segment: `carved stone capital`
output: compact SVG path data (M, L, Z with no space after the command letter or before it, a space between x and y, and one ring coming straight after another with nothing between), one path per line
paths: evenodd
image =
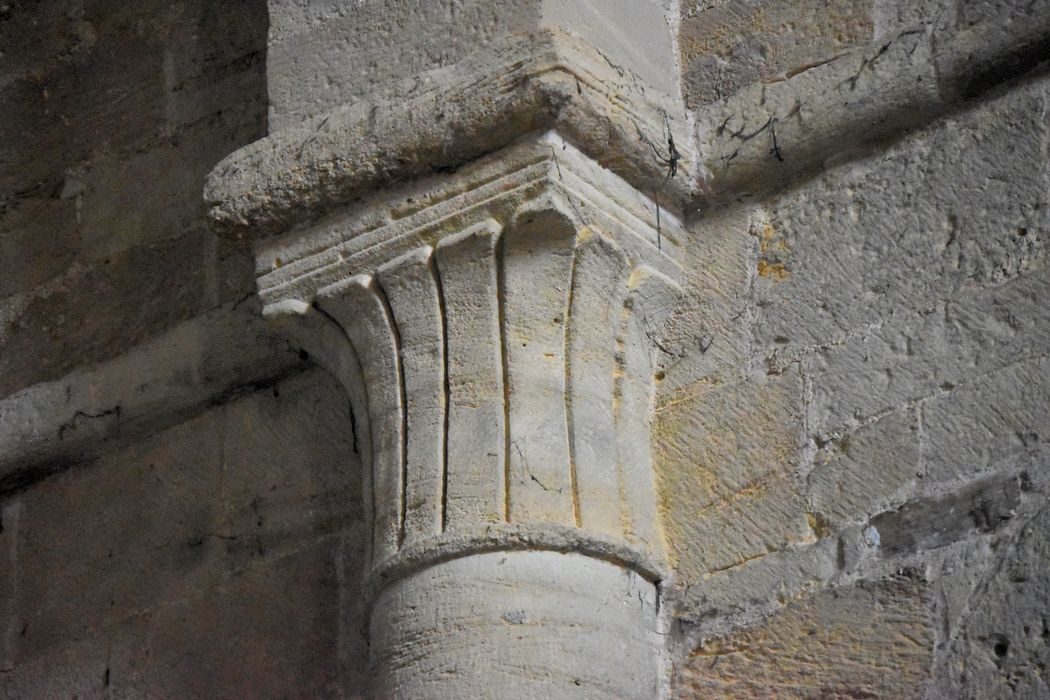
M260 251L259 286L267 317L284 324L306 349L344 382L353 401L357 444L366 464L366 490L372 511L371 580L375 591L417 568L474 552L526 549L572 551L618 562L652 581L661 578L663 551L649 450L654 338L677 295L679 229L675 216L661 211L658 229L655 203L551 133L535 138L450 176L406 188L358 214L343 212Z
M302 77L294 60L282 60L268 70L280 129L231 155L212 172L205 192L218 233L255 240L258 286L266 315L344 383L350 397L370 530L365 566L374 690L377 697L653 697L659 686L657 610L665 557L649 446L660 327L679 295L681 227L677 213L695 192L695 161L669 42L646 51L634 38L669 36L660 3L637 0L531 0L513 5L517 25L490 27L501 38L447 63L398 75L380 68L374 83L339 68L346 57L370 56L384 35L356 29L358 20L388 23L384 9L409 22L424 21L439 4L393 2L354 9L347 24L334 16L284 42L323 39ZM301 18L301 4L270 0L276 38L291 36L280 18ZM425 54L436 43L423 31L409 40ZM463 12L491 12L490 3L467 2ZM274 55L297 58L286 42Z

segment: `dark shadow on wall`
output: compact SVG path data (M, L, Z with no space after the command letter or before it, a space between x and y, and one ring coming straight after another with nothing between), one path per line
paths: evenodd
M47 479L0 500L0 698L139 697L209 698L302 697L361 697L367 683L366 617L360 588L366 527L362 510L360 466L353 451L348 400L339 382L316 368L290 376Z
M268 23L265 0L240 0L218 3L211 0L56 0L37 2L17 1L0 4L0 268L0 398L32 384L61 377L74 369L109 359L189 318L250 293L253 284L251 258L244 249L215 239L208 229L201 192L205 175L227 154L267 133L266 46Z

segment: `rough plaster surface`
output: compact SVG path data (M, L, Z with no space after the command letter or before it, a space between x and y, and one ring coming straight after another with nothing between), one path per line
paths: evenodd
M0 645L0 697L125 694L361 696L373 675L418 688L417 664L473 658L453 651L375 662L387 651L465 631L455 649L525 630L537 641L530 678L577 696L608 683L667 685L676 697L861 696L952 698L1045 697L1047 663L1048 330L1047 13L1044 2L962 0L811 3L699 0L645 15L623 28L621 9L589 16L596 4L272 2L268 57L263 3L8 3L1 8L0 285ZM603 508L584 537L561 492L527 501L544 521L412 540L444 515L452 523L500 516L502 481L483 477L504 416L500 299L502 242L523 199L552 190L569 202L574 240L621 225L673 255L681 299L669 312L652 359L615 354L656 389L651 466L646 424L614 446L656 475L655 524L668 560L642 552ZM561 372L540 371L547 359L517 352L517 385L539 397L518 419L548 430L540 482L574 449L580 478L610 450L606 384L582 347L603 333L618 254L567 254L544 224L510 253L547 256L510 277L547 280L514 303ZM370 276L348 329L381 286L385 303L374 318L399 320L397 371L418 378L392 394L387 422L390 454L404 454L404 502L394 521L408 542L387 570L395 584L365 582L376 547L370 481L359 478L375 453L355 361L330 361L347 336L330 322L312 354L350 389L318 370L292 376L309 358L258 323L250 270L256 255L265 304L277 307L362 272ZM304 112L223 163L200 200L204 172L233 150L264 135L267 76L275 108L298 92ZM443 32L357 32L348 9L392 30L442 23L445 10L465 20ZM463 476L449 481L447 503L421 496L439 485L445 433ZM444 590L466 626L435 631L432 590ZM493 194L525 183L501 175L528 160L531 194ZM667 179L665 127L684 155L677 177ZM646 649L665 651L671 667L650 684ZM607 630L566 646L580 628L549 634L574 620ZM366 603L378 594L369 672ZM490 573L506 555L523 562L514 577ZM463 324L466 335L436 333L435 318ZM384 235L400 242L371 256L359 254ZM218 239L205 229L206 206L228 235ZM682 96L649 90L670 74ZM591 285L564 283L567 259ZM578 391L559 388L566 366L579 377ZM291 229L254 250L236 236L260 238ZM425 233L412 228L427 217L448 221ZM563 301L575 323L544 311ZM486 622L462 611L491 602ZM493 592L478 598L475 577Z

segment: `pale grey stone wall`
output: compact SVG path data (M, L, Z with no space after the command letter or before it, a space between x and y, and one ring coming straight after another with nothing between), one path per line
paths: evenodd
M303 373L298 351L263 334L253 294L252 259L248 247L218 240L208 230L201 193L204 176L222 157L266 133L266 8L264 2L4 2L0 8L0 398L5 437L14 425L34 425L36 449L21 439L0 446L0 697L331 695L365 692L365 623L357 596L362 526L359 469L354 462L347 400L333 380L316 368Z

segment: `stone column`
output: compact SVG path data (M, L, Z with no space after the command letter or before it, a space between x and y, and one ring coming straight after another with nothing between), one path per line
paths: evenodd
M317 114L231 156L213 172L207 194L220 233L255 237L259 288L266 314L344 383L352 402L354 442L362 460L371 531L367 567L371 655L375 697L654 697L661 684L656 613L664 554L649 446L656 345L662 323L678 296L677 252L683 240L676 209L688 194L688 151L678 102L588 43L542 24L540 11L533 32L494 41L495 46L383 92L389 97ZM588 3L564 3L561 14L592 9Z

